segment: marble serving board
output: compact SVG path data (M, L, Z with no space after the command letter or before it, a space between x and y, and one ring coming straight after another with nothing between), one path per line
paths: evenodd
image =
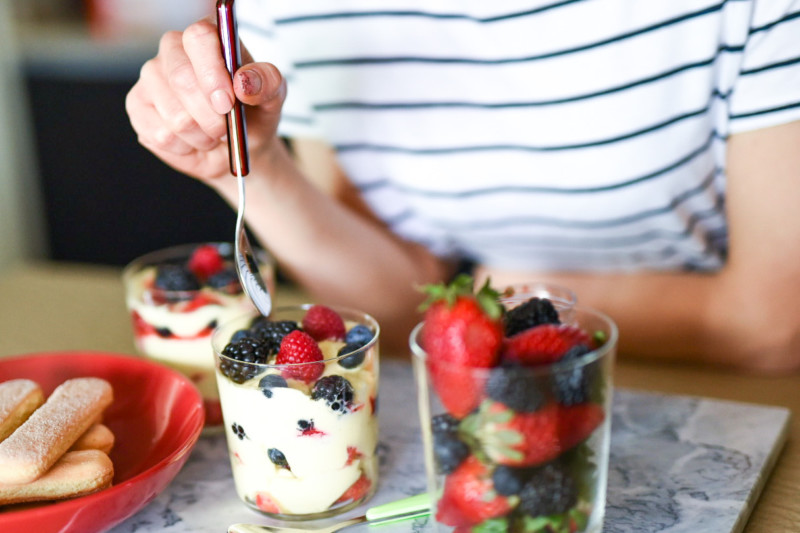
M693 397L662 395L617 388L614 395L606 516L603 531L607 533L724 533L741 531L785 440L790 413L788 409ZM278 524L245 507L235 494L224 435L201 438L183 469L165 491L139 513L112 529L112 533L223 533L231 523ZM383 360L381 369L380 412L380 483L378 493L368 504L376 505L425 491L426 486L412 369L408 363ZM381 526L357 526L347 530L382 533L434 531L427 517ZM348 512L345 517L363 515L364 507Z

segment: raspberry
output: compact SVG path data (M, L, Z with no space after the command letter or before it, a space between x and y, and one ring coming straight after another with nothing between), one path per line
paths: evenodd
M302 321L302 326L304 330L317 341L328 340L344 340L345 336L345 325L340 315L333 310L325 306L319 305L312 305L308 310Z
M288 379L296 379L309 384L319 378L324 371L323 355L315 340L308 334L303 331L295 330L286 335L282 341L275 363L279 365L288 365L282 371L282 375Z
M551 301L545 298L534 297L516 307L509 310L504 316L505 334L508 338L520 332L538 325L548 323L559 324L560 322L558 313Z
M224 260L215 246L210 244L198 246L189 258L188 265L189 269L200 279L205 280L224 269Z

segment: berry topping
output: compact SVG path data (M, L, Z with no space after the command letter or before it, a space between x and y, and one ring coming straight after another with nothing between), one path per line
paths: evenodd
M591 346L592 340L586 332L578 327L570 325L543 324L524 331L506 339L503 349L503 361L515 362L525 365L549 364L559 360L569 349L577 345Z
M308 310L303 318L302 323L303 330L317 341L328 340L344 340L345 336L345 328L344 321L338 313L330 308L322 305L312 305Z
M299 330L299 326L296 322L288 320L278 321L272 321L262 316L258 316L250 326L250 334L255 338L260 340L268 350L270 354L277 354L280 348L281 343L284 337L292 331Z
M339 365L347 369L352 369L361 365L365 359L366 351L361 349L363 344L347 343L339 350L337 356L341 357L338 361Z
M188 267L199 279L204 280L221 271L224 267L224 261L218 250L214 245L206 244L196 248L190 257L188 263Z
M335 503L342 503L350 501L357 501L363 498L364 496L369 490L372 485L371 481L363 472L360 477L339 497Z
M286 459L285 455L279 450L275 448L269 448L268 451L268 457L271 462L280 468L284 468L288 470L291 470Z
M236 271L230 267L229 268L225 268L213 274L207 278L206 284L215 289L223 290L232 294L240 292L242 291Z
M282 376L275 374L268 374L259 380L259 387L267 398L271 398L273 394L272 389L277 388L284 388L288 386L287 381Z
M164 264L158 266L154 284L155 288L167 291L194 291L200 289L200 283L194 274L187 267L180 265L168 264ZM177 301L185 298L181 295L167 295L167 301Z
M258 340L249 337L245 337L237 341L229 343L222 351L222 355L231 359L220 358L220 371L236 383L242 383L252 378L258 373L258 368L254 365L267 363L269 354Z
M329 375L321 378L316 382L311 392L311 398L315 400L323 399L333 411L342 414L348 412L352 406L352 402L354 397L354 390L350 382L342 376L336 375Z
M431 423L433 435L433 450L436 461L437 467L440 473L448 474L454 471L469 454L469 448L467 444L462 441L458 434L458 420L447 414L434 416Z
M234 422L231 426L231 428L235 436L236 436L240 439L238 440L243 440L246 436L244 429L242 426Z
M512 365L506 365L492 369L486 384L486 393L489 398L502 403L513 410L519 412L534 412L544 405L545 397L539 387L537 376L523 367Z
M534 297L519 305L509 310L504 317L505 331L506 336L510 337L520 332L538 325L550 323L555 324L559 324L560 322L558 313L549 299Z
M374 335L370 328L363 324L357 324L347 331L345 338L345 343L361 346L365 345L371 341Z
M315 340L302 330L296 330L289 333L282 339L275 363L279 365L287 365L282 370L282 375L288 379L295 379L307 383L311 383L320 377L324 371L323 355Z
M528 480L519 493L520 500L519 509L532 517L564 513L577 503L577 491L576 486L568 470L558 462L554 462L542 466L532 471Z

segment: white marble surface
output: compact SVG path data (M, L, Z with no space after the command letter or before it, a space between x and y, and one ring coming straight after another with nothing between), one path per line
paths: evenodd
M604 533L683 533L724 533L741 531L785 439L789 415L788 409L697 398L659 395L628 390L617 390L614 397L611 451ZM174 482L141 512L114 528L112 533L223 533L230 524L240 522L276 524L241 504L235 493L223 435L201 439ZM426 490L413 377L409 364L385 360L381 367L380 412L381 438L381 477L377 495L369 502L372 506ZM427 518L422 518L368 529L382 533L432 531ZM363 514L364 507L347 513L345 517ZM366 531L368 526L361 525L347 531Z

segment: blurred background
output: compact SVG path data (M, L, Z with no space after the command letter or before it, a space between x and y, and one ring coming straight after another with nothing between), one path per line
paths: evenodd
M122 265L143 253L172 244L233 239L235 212L205 186L175 172L138 145L124 109L125 95L135 82L142 64L155 54L161 33L169 29L179 29L204 16L213 14L214 0L0 0L0 227L0 269L22 260L41 259Z

